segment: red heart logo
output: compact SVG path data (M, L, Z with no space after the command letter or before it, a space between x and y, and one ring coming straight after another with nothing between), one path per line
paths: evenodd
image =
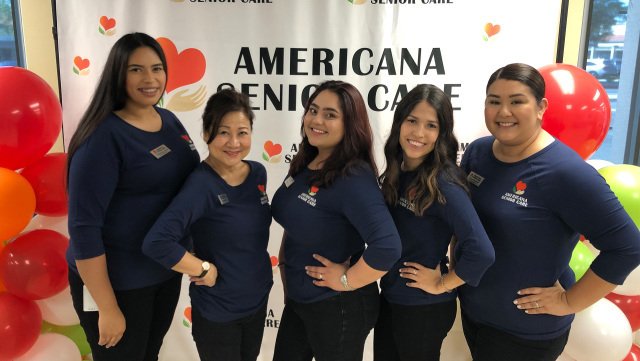
M90 66L90 62L89 59L83 59L82 57L78 56L76 56L73 61L78 70L83 70L89 67Z
M261 193L265 193L265 185L260 184L260 185L257 186L259 190Z
M101 16L99 21L104 30L106 31L115 27L116 25L116 20L113 18L109 18L106 16Z
M186 319L190 322L192 322L192 308L190 307L186 307L184 311L184 315Z
M279 262L277 257L275 256L270 256L271 265L272 267L276 267L277 266Z
M179 53L173 42L167 38L158 38L157 40L160 44L165 54L168 68L166 91L168 93L177 88L194 83L200 80L204 75L206 67L206 61L201 51L195 48L188 48Z
M493 23L487 23L484 28L484 30L488 37L490 37L496 34L500 31L500 25L496 24L496 25L491 24Z
M269 140L264 143L264 149L270 157L280 154L282 150L282 146L279 144L275 143L275 144L271 141Z
M320 189L316 186L311 186L310 188L310 192L313 193L317 193L319 190Z

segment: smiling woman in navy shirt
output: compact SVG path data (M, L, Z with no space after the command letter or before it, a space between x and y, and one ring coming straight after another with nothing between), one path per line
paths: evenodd
M244 160L250 151L252 126L254 115L247 96L230 89L224 89L213 95L208 101L203 116L203 132L210 154L189 177L181 191L153 226L144 240L143 252L166 267L191 276L190 292L193 317L192 333L201 360L255 361L260 353L268 296L273 282L270 259L267 250L271 212L266 190L266 170L260 163ZM190 234L193 239L195 254L189 253L184 241Z
M155 39L141 32L123 35L112 47L93 98L69 144L68 157L68 183L70 244L67 255L70 287L74 306L96 361L113 360L151 361L157 359L164 337L170 326L180 293L180 275L164 268L141 252L142 241L149 228L179 190L188 175L198 163L199 156L188 134L174 114L167 110L155 107L165 90L167 75L166 61L162 49Z
M285 232L280 254L286 301L277 337L274 354L275 361L310 361L313 357L317 361L362 361L364 343L377 318L379 303L377 280L393 265L400 255L400 240L377 183L376 167L372 155L373 139L365 104L359 91L350 84L339 81L328 81L321 84L311 96L306 106L301 131L303 137L300 149L292 161L289 174L274 196L273 205L274 219L283 226Z
M492 135L475 141L467 148L461 164L468 174L473 203L494 246L496 259L476 287L461 286L460 294L464 332L475 361L527 360L536 361L555 361L565 347L574 313L586 308L613 290L640 262L640 232L602 177L573 151L542 129L542 117L547 107L544 79L536 69L525 64L516 63L500 68L491 75L486 88L485 123ZM581 233L601 251L582 278L577 283L568 263Z
M454 134L453 108L449 99L443 91L432 85L419 85L402 98L395 111L390 134L385 145L386 169L380 178L383 192L402 241L402 257L381 280L381 310L374 337L374 361L439 361L442 342L453 325L457 310L455 289L465 283L475 287L494 259L494 251L470 200L464 175L455 163L457 154L458 142ZM456 236L455 269L446 270L446 256L452 236Z

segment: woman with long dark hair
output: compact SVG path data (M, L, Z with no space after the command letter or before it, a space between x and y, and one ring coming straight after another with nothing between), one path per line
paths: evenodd
M395 111L391 131L384 148L387 168L380 177L382 190L402 241L402 257L382 279L380 285L382 290L380 315L374 333L374 359L382 361L439 361L442 342L455 321L457 305L455 289L463 284L477 285L483 274L494 260L493 249L470 200L464 175L455 163L459 144L453 132L454 124L453 110L449 99L443 91L432 85L419 85L402 98ZM447 251L453 236L457 241L454 249L455 269L447 267Z
M372 151L373 138L365 104L360 93L353 85L339 81L328 81L319 85L306 105L301 128L302 140L299 151L292 161L288 176L274 196L272 204L274 218L285 230L280 257L286 300L275 346L274 361L309 361L313 358L318 361L353 361L362 360L365 339L376 322L379 304L377 280L390 268L400 255L400 240L377 183L377 173Z
M91 347L94 360L156 360L164 337L169 328L180 292L181 274L166 269L143 254L141 248L144 237L151 226L177 193L186 178L199 161L199 156L187 132L173 113L156 106L165 90L167 78L167 63L162 49L156 40L142 32L123 35L112 47L93 97L70 142L68 153L68 181L70 246L67 254L70 286L74 306Z

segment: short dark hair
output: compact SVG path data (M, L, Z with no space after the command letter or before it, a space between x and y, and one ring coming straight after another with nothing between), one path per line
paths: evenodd
M208 134L207 144L211 143L216 136L218 130L225 115L229 113L239 111L245 114L249 120L252 129L254 118L254 113L251 107L249 97L242 93L238 92L232 88L225 88L212 95L209 99L205 107L202 117L204 135Z
M357 166L368 165L377 176L377 168L373 155L373 136L364 99L359 91L351 84L341 81L332 80L321 83L310 97L305 107L301 129L302 140L300 144L298 153L293 157L288 175L294 176L303 170L315 157L318 153L318 149L310 144L304 132L304 118L316 97L323 91L328 91L338 95L344 124L344 137L332 152L328 159L324 162L320 171L313 176L311 180L314 185L321 186L329 186L338 176L348 174Z
M544 79L538 70L529 65L521 63L512 63L498 69L490 76L486 88L487 93L490 86L492 84L499 79L512 80L520 82L530 88L533 95L538 103L545 97L545 83Z

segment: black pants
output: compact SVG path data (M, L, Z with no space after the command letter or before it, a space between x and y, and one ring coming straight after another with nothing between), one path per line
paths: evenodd
M115 347L108 348L98 345L99 338L98 323L99 312L83 312L83 283L80 277L73 270L69 270L69 283L74 307L78 315L92 351L93 361L156 361L165 335L171 324L180 293L182 275L179 274L169 280L159 284L143 288L123 291L115 291L116 301L126 320L126 329L122 338Z
M559 356L563 351L568 339L569 331L562 335L553 339L547 340L531 340L523 339L488 326L471 321L463 312L462 315L462 324L464 333L474 361L556 361Z
M300 303L287 299L278 331L273 360L278 361L311 361L312 357L317 361L361 361L363 357L365 339L375 324L379 310L378 286L375 282L359 289L349 292L342 292L337 295L321 301L306 304Z
M388 303L382 295L379 318L374 331L374 361L439 361L442 342L452 327L455 319L457 308L456 299L449 301L435 304L410 306L393 304Z
M211 321L203 317L197 309L192 308L192 333L201 361L256 361L260 351L264 330L264 325L266 317L266 309L267 305L265 301L265 305L252 315L234 321L221 323Z

